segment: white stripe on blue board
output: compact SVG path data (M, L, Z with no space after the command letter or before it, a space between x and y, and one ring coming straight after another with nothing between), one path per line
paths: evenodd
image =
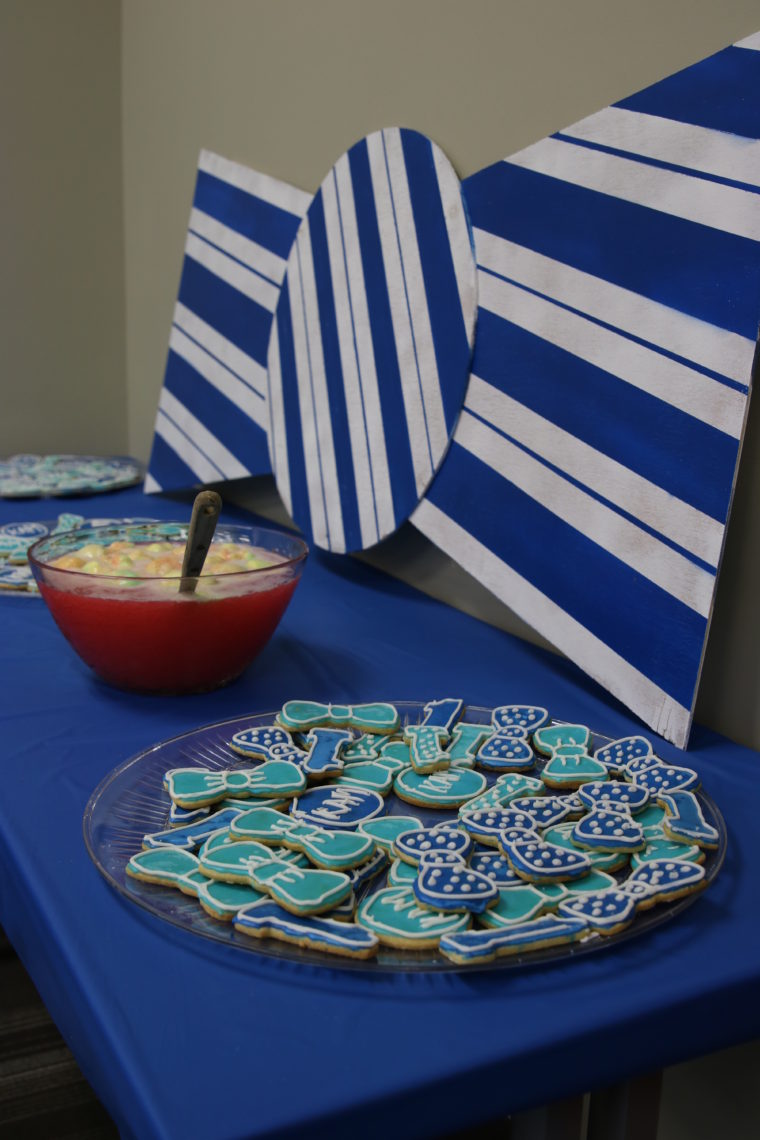
M278 330L276 318L272 324L268 356L268 408L269 416L268 447L272 471L277 472L277 487L287 511L292 515L292 503L288 462L287 439L285 430Z
M331 276L335 263L344 260L350 299L351 323L351 340L355 342L355 352L346 334L348 330L344 327L341 339L341 365L358 364L359 400L363 422L362 429L368 449L371 483L366 492L374 507L368 528L366 546L372 544L395 529L396 524L379 386L372 340L371 319L367 297L352 179L347 155L343 155L336 164L334 172L338 202L342 247L330 252ZM361 519L363 510L362 497L357 484L357 500ZM336 304L336 316L340 329L344 316ZM347 392L347 409L350 419L354 412ZM327 200L323 198L326 224L327 220ZM324 182L324 189L329 192L330 178ZM327 223L328 244L331 238L330 227Z
M425 423L433 457L440 455L447 445L448 433L444 417L440 385L426 292L400 133L397 128L383 131L382 136L393 204L394 222L398 235L405 285L410 302L409 306L424 409Z
M431 449L425 425L425 411L411 315L409 310L400 243L395 227L393 197L387 166L382 134L376 133L367 138L367 145L383 260L397 354L399 362L406 425L418 425L409 434L416 489L420 495L430 481L433 471Z
M717 567L724 533L722 524L688 504L526 407L472 373L464 407L526 448L534 450L539 441L543 454L549 456L553 466L711 566Z
M270 312L274 312L279 295L279 288L258 274L251 271L207 242L190 232L186 238L185 254L202 265L212 273Z
M198 167L202 171L215 177L289 213L302 217L306 212L311 201L311 195L291 185L206 150L201 150Z
M198 450L222 477L228 479L235 479L247 476L250 472L224 445L220 440L183 405L176 398L168 389L164 388L161 393L159 403L159 410L164 413L179 430L194 440ZM180 448L175 448L188 465L193 467ZM218 479L220 475L210 475L208 481ZM165 439L169 442L167 436L162 432ZM207 482L205 474L202 478Z
M353 464L362 546L366 547L378 541L380 535L375 512L375 499L366 402L369 388L374 389L375 397L373 403L374 423L378 423L377 380L371 339L359 330L368 328L366 298L356 232L356 222L348 163L344 156L322 187L322 197L343 382L345 390L349 440Z
M194 442L186 432L178 427L159 405L155 426L155 433L162 438L165 442L197 476L198 482L209 483L220 481L223 477L221 470L214 465Z
M619 150L749 185L760 186L760 141L657 116L611 106L561 130L562 135Z
M148 494L160 492L162 488L156 479L149 473L145 477L143 485L144 493Z
M673 308L477 228L474 232L478 265L625 332L746 386L750 374L755 346L752 340L684 314Z
M760 202L754 193L642 163L553 138L546 138L505 159L509 163L560 180L738 236L760 241Z
M643 717L657 733L671 740L685 741L691 724L691 712L684 707L535 587L427 499L423 499L410 520L441 549L455 551L458 563L538 632L608 690Z
M334 440L322 342L322 329L318 304L308 217L305 218L297 239L306 328L310 361L313 399L313 410L319 451L323 493L330 539L330 548L337 552L345 551L340 492L336 464Z
M290 261L287 282L289 289L296 368L299 375L309 379L298 385L298 398L304 454L314 461L306 463L307 492L314 539L317 544L342 553L344 549L340 503L334 499L337 483L334 447L326 391L326 387L319 316L315 309L315 288L308 223L305 219L296 242L297 257Z
M266 368L242 350L178 301L175 306L173 323L210 354L221 362L230 371L245 382L262 400L266 401L267 383Z
M195 234L223 251L249 268L277 285L281 285L286 267L286 261L260 244L248 238L197 208L193 207L190 214L189 229Z
M760 31L759 31L735 43L733 46L750 50L760 51Z
M704 617L709 616L714 580L714 576L554 471L541 460L511 442L465 409L460 416L454 436L455 441L534 500L602 548Z
M464 210L456 211L448 209L443 212L449 241L453 254L453 262L462 313L469 322L468 332L471 339L473 334L477 309L477 276L472 272L471 261L473 253L474 234L471 233ZM450 201L455 192L459 194L459 184L451 165L439 149L433 146L433 157L441 201L446 202Z
M242 414L246 415L258 426L266 429L266 400L252 389L199 345L192 340L179 328L175 326L170 333L169 348L184 360L201 376L238 408Z
M737 439L741 437L747 400L742 393L659 353L489 273L479 271L479 302L482 307L692 416Z

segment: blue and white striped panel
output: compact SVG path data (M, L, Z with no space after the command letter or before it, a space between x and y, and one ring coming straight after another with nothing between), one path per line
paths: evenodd
M418 503L447 450L468 380L476 311L476 277L471 238L457 176L441 151L419 132L389 128L366 137L342 156L320 187L299 230L278 305L269 351L270 453L278 489L293 518L317 546L340 552L367 548L394 531Z
M147 492L171 490L269 472L266 359L269 335L288 256L299 225L312 197L307 193L206 151L201 152L187 237L184 261L169 343L169 350L145 488Z
M754 36L467 179L463 186L475 234L479 284L478 334L468 392L447 460L411 521L550 641L666 738L684 748L688 738L745 421L760 307L760 39Z

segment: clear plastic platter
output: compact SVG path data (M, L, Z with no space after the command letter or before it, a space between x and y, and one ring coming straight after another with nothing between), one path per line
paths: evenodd
M88 495L130 487L140 482L144 476L143 465L128 457L120 456L105 457L68 455L16 455L0 461L0 498L17 499L42 497L49 498Z
M614 946L674 918L699 897L700 891L672 903L644 910L626 930L609 938L593 934L582 941L538 951L506 956L482 965L458 966L433 950L405 951L381 946L376 958L357 961L304 949L280 941L251 938L236 931L231 923L210 919L195 900L173 889L148 884L127 876L125 868L130 857L141 849L143 836L167 828L170 800L162 784L168 768L196 766L217 770L247 767L253 763L231 750L227 743L238 730L273 723L276 712L243 716L199 728L160 743L123 763L105 778L92 794L83 818L84 839L94 863L110 884L127 899L162 919L199 936L239 947L243 951L330 967L371 971L439 971L518 968L577 956ZM705 819L720 831L718 848L705 854L706 887L715 878L723 862L726 848L726 830L722 816L710 796L701 790L698 795ZM386 814L416 815L426 827L456 817L457 811L420 808L399 799L391 792L386 798ZM425 702L393 702L400 713L402 724L420 722ZM490 723L491 709L470 706L461 719L470 723ZM386 874L382 874L359 891L359 898L386 885ZM609 742L609 738L594 733L591 751ZM530 774L538 774L544 762L540 756ZM486 774L490 784L497 775Z

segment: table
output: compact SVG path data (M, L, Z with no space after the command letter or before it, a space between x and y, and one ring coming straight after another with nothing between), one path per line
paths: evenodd
M342 702L459 696L472 704L541 703L560 719L581 721L612 737L641 730L636 720L571 664L462 614L355 560L313 552L290 608L269 647L239 682L217 693L181 698L146 697L112 690L95 679L64 642L41 600L0 597L3 745L0 755L0 920L80 1065L125 1137L230 1140L249 1136L416 1137L440 1134L616 1082L760 1035L760 877L755 869L760 797L759 755L698 726L688 757L724 814L730 837L726 862L717 882L676 921L599 954L525 970L374 976L277 960L196 938L133 907L111 890L89 860L82 837L81 817L92 790L112 768L149 745L205 723L256 711L274 710L292 696ZM89 499L0 502L0 522L49 518L64 509L92 516L188 517L189 507L129 490ZM660 755L684 762L683 754L658 741Z

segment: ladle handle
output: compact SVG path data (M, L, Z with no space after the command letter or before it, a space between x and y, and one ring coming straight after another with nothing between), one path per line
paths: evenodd
M187 540L184 555L179 592L194 592L206 558L217 524L222 507L221 497L215 491L203 491L198 494L194 501Z

